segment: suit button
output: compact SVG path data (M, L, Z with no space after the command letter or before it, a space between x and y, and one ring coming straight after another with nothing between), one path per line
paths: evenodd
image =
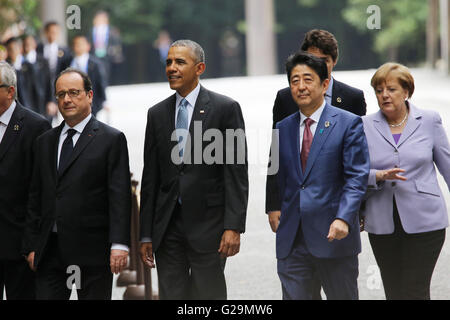
M392 187L394 187L396 186L396 182L392 182L391 186L392 184Z
M301 189L304 190L305 188L304 184L303 186L302 184Z
M398 166L396 165L393 167L398 168Z
M184 171L181 171L180 174L182 177L184 175Z

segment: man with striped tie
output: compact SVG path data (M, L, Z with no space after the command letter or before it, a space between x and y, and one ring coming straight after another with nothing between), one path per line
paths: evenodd
M179 40L172 44L166 60L166 73L170 87L177 93L149 109L148 114L144 154L144 165L141 194L141 258L148 267L155 267L155 254L159 283L160 299L226 299L226 287L224 275L225 259L238 253L240 246L240 234L244 233L248 195L248 173L245 134L232 149L225 145L216 150L216 154L232 152L232 158L244 153L244 161L209 161L204 157L208 146L202 137L206 130L214 130L223 134L228 130L244 132L245 127L240 105L234 100L206 89L198 83L205 69L205 58L203 50L198 44L190 40ZM198 160L198 149L203 157ZM201 127L201 133L194 132Z

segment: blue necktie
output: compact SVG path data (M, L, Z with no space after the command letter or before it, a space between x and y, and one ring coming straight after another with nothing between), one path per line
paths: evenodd
M59 165L58 168L58 172L61 173L65 168L72 152L74 147L73 146L73 139L72 139L74 135L77 131L73 129L69 129L67 132L67 136L63 143L60 155Z
M188 126L188 112L187 108L188 102L186 99L182 99L180 103L177 118L176 125L178 142L179 150L179 155L181 159L183 156L184 150L186 143L187 134Z

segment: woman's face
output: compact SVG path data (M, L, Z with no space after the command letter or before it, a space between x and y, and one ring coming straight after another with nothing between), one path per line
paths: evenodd
M382 112L388 117L391 115L396 115L406 107L405 101L408 97L408 91L401 86L397 78L392 76L388 76L385 82L379 85L375 88L375 92L378 102L378 104Z

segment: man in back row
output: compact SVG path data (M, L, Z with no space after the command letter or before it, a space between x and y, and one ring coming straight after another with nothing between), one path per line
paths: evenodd
M325 101L331 105L346 110L355 114L361 116L366 114L366 103L362 91L345 84L334 79L331 74L337 63L339 54L338 43L334 35L325 30L313 29L306 33L300 49L325 60L328 72L329 85L325 95ZM268 174L266 185L266 213L268 214L269 222L274 233L277 230L281 213L281 203L277 179L277 174ZM290 88L288 87L278 91L273 108L273 124L272 128L275 129L277 123L285 118L298 111L298 106L293 99ZM316 277L315 282L314 299L321 299L320 292L320 281Z

